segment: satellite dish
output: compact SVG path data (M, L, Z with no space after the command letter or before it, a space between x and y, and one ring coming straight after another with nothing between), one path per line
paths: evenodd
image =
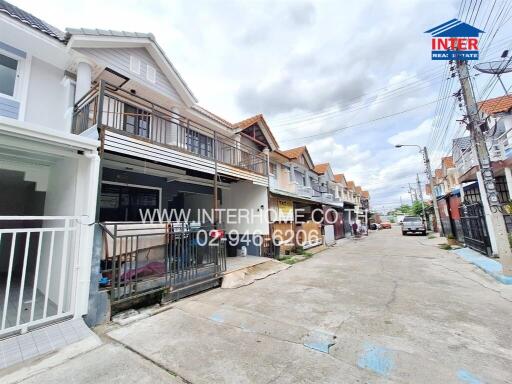
M489 74L494 74L499 75L505 73L512 72L512 66L510 60L494 61L480 63L474 66L474 68L481 72Z
M500 76L504 73L512 72L512 68L511 63L512 59L508 59L510 60L494 61L485 62L474 65L474 68L480 72L490 74L496 75L502 86L504 90L506 95L508 95L508 92ZM508 56L508 50L503 52L502 57Z

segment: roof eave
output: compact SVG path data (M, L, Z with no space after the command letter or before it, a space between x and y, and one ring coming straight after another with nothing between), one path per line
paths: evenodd
M132 37L88 35L82 34L72 34L67 45L70 48L118 48L141 47L146 48L155 61L159 64L160 68L174 87L184 102L186 106L190 108L198 102L197 98L195 97L190 89L157 42L149 36Z

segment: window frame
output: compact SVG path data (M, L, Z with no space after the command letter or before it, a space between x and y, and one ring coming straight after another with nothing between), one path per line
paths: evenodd
M13 95L5 94L0 91L0 97L21 102L21 94L23 81L24 67L26 59L4 49L0 48L0 54L17 61L16 75L15 80Z

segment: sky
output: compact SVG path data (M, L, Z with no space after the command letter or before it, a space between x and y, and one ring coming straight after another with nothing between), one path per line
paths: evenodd
M415 144L429 148L433 168L439 166L441 156L449 154L452 139L465 134L456 119L460 117L458 103L443 87L454 92L458 89L457 77L448 79L445 63L430 60L430 37L425 31L455 17L468 21L480 29L486 24L488 45L480 54L483 61L499 58L502 51L512 44L512 29L507 16L512 13L506 0L456 0L430 1L408 0L355 1L265 0L177 0L173 1L99 0L76 1L64 0L10 0L15 4L59 28L82 27L144 32L152 32L197 98L202 106L233 123L262 112L283 150L306 144L315 163L329 162L335 173L342 173L371 193L371 207L384 212L410 199L406 186L415 182L419 172L422 185L426 180L421 155L415 147L394 148L394 144ZM504 94L499 86L486 88L490 81L488 75L477 75L474 79L477 96L490 97ZM512 84L505 75L505 85Z

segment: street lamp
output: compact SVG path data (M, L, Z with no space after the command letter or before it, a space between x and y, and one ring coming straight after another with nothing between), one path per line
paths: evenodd
M395 147L398 148L409 146L410 147L417 147L419 148L419 152L423 152L423 148L422 147L418 145L404 144L396 144Z
M430 165L430 161L428 156L428 152L426 147L421 147L420 145L412 144L396 144L395 146L396 148L409 147L417 147L420 153L422 153L425 166L426 170L426 174L432 190L433 191L434 184L433 183L432 173ZM442 235L442 230L437 201L437 199L433 192L432 193L432 199L436 221ZM423 201L421 187L418 174L417 176L417 180L419 187L421 200L423 206ZM424 217L426 220L425 212Z

